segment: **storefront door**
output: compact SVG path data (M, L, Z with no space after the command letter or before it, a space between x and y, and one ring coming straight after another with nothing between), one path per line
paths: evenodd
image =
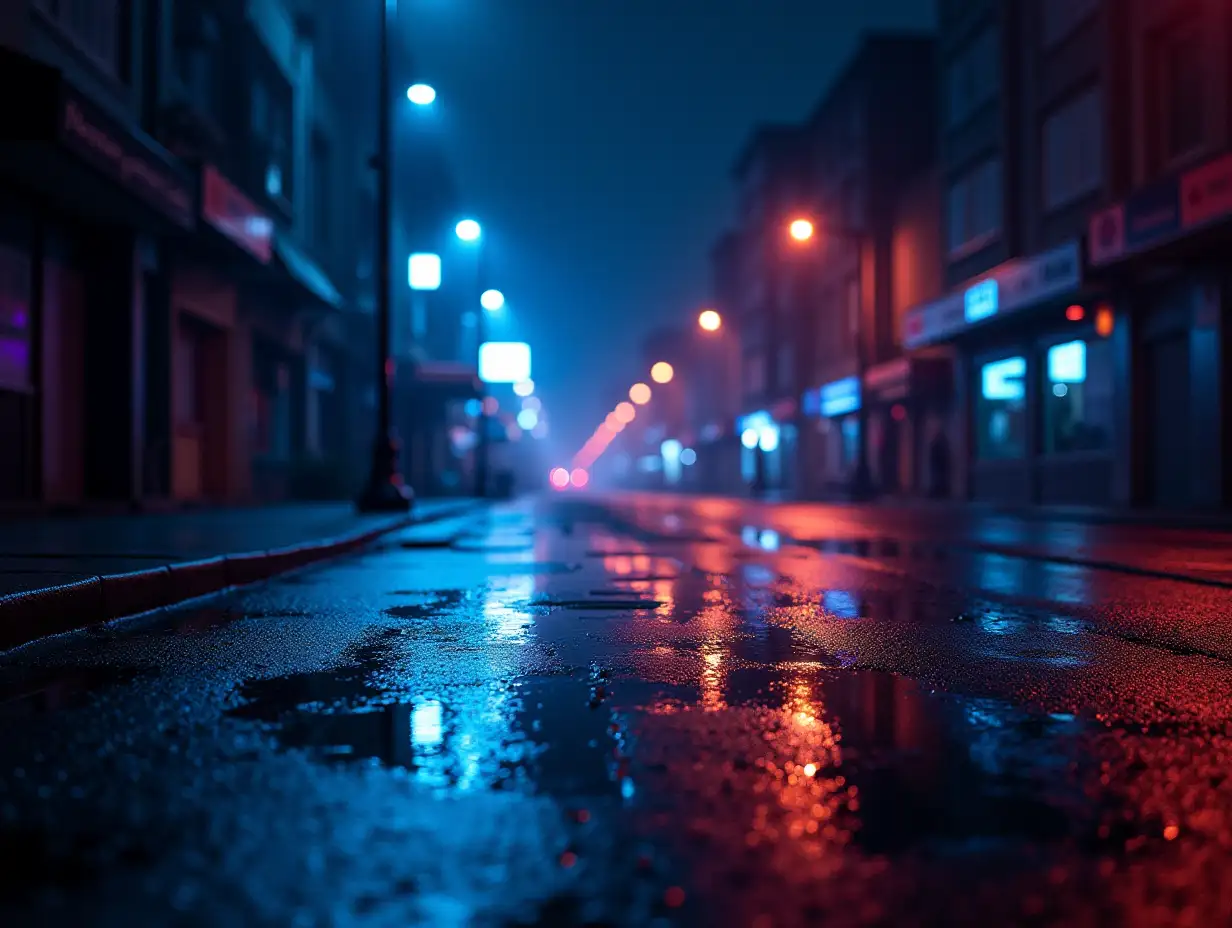
M1188 333L1176 333L1150 343L1147 350L1150 429L1149 503L1162 508L1180 508L1191 504L1190 471L1191 425Z

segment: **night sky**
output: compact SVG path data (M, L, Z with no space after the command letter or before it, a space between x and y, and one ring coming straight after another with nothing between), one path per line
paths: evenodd
M402 13L414 12L413 48L424 80L436 85L444 136L465 200L491 233L492 265L522 334L535 350L535 376L560 438L587 435L615 401L612 384L641 378L640 339L658 324L690 320L709 297L708 247L733 216L729 169L750 129L756 122L804 118L852 52L861 29L931 26L936 0L402 0Z

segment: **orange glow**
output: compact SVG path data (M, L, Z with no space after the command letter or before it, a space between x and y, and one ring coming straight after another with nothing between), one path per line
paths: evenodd
M552 470L550 474L550 481L553 487L559 490L565 489L570 484L570 474L564 467L557 467Z
M584 488L589 482L589 474L585 468L579 467L573 470L570 476L570 480L573 486L579 489Z
M647 385L639 382L634 384L629 391L629 397L631 401L637 405L645 405L650 402L652 394L651 388Z
M809 219L799 218L792 221L788 228L789 233L792 239L798 242L806 242L810 240L814 237L815 231L814 225Z
M636 417L636 409L631 403L625 402L621 402L613 412L619 422L626 425L634 421Z
M674 370L671 364L664 361L660 361L653 365L651 372L651 376L655 383L666 384L672 381L674 377Z
M1065 312L1067 320L1074 322L1081 321L1085 316L1085 309L1080 305L1075 304L1068 307Z
M722 319L719 313L712 309L708 309L701 312L698 318L698 324L701 329L707 332L716 332L722 327Z
M1095 332L1101 337L1105 338L1110 337L1114 329L1115 320L1113 312L1111 308L1107 306L1101 306L1096 310L1095 323Z

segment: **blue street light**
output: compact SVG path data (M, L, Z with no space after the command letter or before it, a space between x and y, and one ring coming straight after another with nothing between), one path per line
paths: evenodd
M455 230L457 237L464 242L474 242L480 239L482 232L481 226L475 219L464 219L457 223Z
M436 92L434 88L429 85L421 83L416 83L408 88L407 93L407 97L410 102L418 106L427 106L432 104L436 98Z
M491 312L499 311L505 304L505 298L502 292L494 289L490 289L485 291L481 294L480 301L481 305L484 310Z

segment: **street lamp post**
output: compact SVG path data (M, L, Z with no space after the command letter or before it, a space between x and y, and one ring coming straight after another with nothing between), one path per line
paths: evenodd
M867 236L863 230L848 228L832 228L827 226L825 232L833 237L845 239L857 250L857 270L854 290L848 293L846 310L850 317L850 325L854 346L859 402L856 412L858 438L856 467L850 490L855 500L869 500L874 494L868 450L868 408L864 394L865 378L868 366L867 348L864 335L863 290L863 260ZM811 241L815 231L813 223L807 219L796 219L789 224L788 231L791 238L800 243Z
M390 17L396 12L396 3L378 0L381 12L378 95L378 151L372 161L378 177L375 277L376 281L377 426L368 481L357 503L359 510L369 512L406 511L412 505L413 493L404 482L399 465L399 448L391 424L391 395L394 378L394 370L391 352L391 231L392 218L391 187L392 147L391 116Z

